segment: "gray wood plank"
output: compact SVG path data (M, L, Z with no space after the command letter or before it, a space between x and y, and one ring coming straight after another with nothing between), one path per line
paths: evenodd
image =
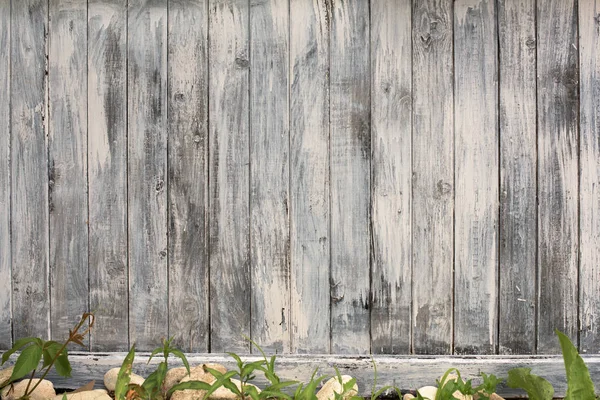
M372 352L390 354L409 353L411 342L411 222L412 172L411 168L412 92L412 64L411 1L384 0L371 3L371 77L372 147L372 224L373 234L372 291L373 301L371 314L372 336Z
M455 354L491 354L496 353L498 326L498 279L499 169L498 149L499 145L498 128L498 59L496 13L495 3L484 0L457 0L454 4L455 94L455 235L454 342Z
M208 119L207 0L170 0L169 5L169 54L168 89L169 187L168 194L169 234L169 335L175 337L175 343L186 351L209 351L209 301L207 220L208 180Z
M329 273L330 250L329 221L330 214L329 201L329 43L330 25L330 0L290 0L290 21L303 21L303 23L291 23L290 28L290 152L290 255L292 288L291 307L292 351L300 353L328 353L330 349L330 296Z
M331 325L332 351L336 353L368 353L370 349L370 248L371 240L370 217L370 166L371 148L369 51L369 2L365 0L351 1L336 1L332 3L330 58L330 148L331 204Z
M209 161L210 278L211 302L211 352L228 351L241 352L250 350L242 335L250 336L250 303L251 299L249 245L249 98L249 5L247 0L211 0L209 4L209 61Z
M12 304L11 300L12 290L10 220L11 211L10 196L10 107L10 57L11 41L10 0L0 0L0 150L0 190L0 276L4 277L0 282L0 348L10 348L12 344Z
M452 10L453 0L413 0L413 136L412 149L413 189L412 204L413 208L412 231L413 293L413 349L414 353L447 354L452 352L453 253L454 171L453 90L453 23Z
M49 20L48 89L49 95L48 144L49 180L49 204L51 337L58 340L63 339L71 327L78 322L81 316L88 308L88 216L87 181L87 84L87 4L76 0L59 0L50 2Z
M580 160L580 230L581 234L579 254L580 260L579 295L580 329L580 348L582 352L600 353L600 207L600 194L598 190L600 186L600 75L600 0L582 0L578 2L580 87Z
M498 3L500 98L499 108L500 116L500 240L499 259L500 263L499 310L499 353L504 354L531 354L535 352L536 275L537 231L536 168L537 164L536 139L536 55L535 32L535 0L516 2L503 0Z
M288 105L289 45L289 2L277 0L251 1L250 16L250 58L252 65L250 76L250 235L252 305L252 338L265 350L278 353L290 351L291 330L289 329L290 313L289 216L289 109Z
M26 336L37 336L47 338L49 334L49 315L50 307L48 281L48 166L46 130L47 100L47 81L46 36L48 25L48 0L12 0L11 45L11 205L11 223L13 279L12 293L14 306L13 321L18 321L13 328L13 340Z
M166 189L167 185L167 138L166 134L167 106L167 15L166 0L130 0L128 4L128 210L129 278L129 330L130 342L134 342L140 350L152 348L161 343L159 338L168 336L167 231Z
M126 27L127 5L126 0L92 0L88 6L88 114L88 144L89 208L89 271L90 309L96 312L96 325L89 340L93 351L109 351L126 350L128 346L128 307L123 306L128 303L127 230L127 108Z
M554 2L550 0L538 0L537 5L537 104L538 126L538 197L539 201L538 216L538 267L539 297L538 320L538 353L554 353L561 350L553 330L559 329L572 338L576 338L578 329L578 302L577 293L578 271L578 119L579 113L578 90L578 56L577 19L575 1Z

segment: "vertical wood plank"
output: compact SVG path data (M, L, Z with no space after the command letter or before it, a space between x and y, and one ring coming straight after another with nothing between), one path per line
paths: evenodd
M535 26L535 0L517 2L501 0L498 5L500 96L499 112L500 132L500 232L499 349L500 354L533 354L535 349L536 276L537 228L536 170L537 166L536 109L536 57Z
M126 23L127 11L126 0L91 0L88 6L88 117L90 122L88 126L89 226L89 256L90 310L96 310L97 322L90 339L92 351L122 351L128 349L128 307L123 306L128 303L127 248L127 116Z
M582 352L598 353L600 346L600 200L600 39L600 2L596 0L580 0L579 5L579 44L580 86L580 127L581 131L580 162L580 230L581 234L580 251L580 275L579 282L581 331L580 336L581 341L580 346Z
M249 246L249 86L249 0L211 0L209 4L209 64L209 187L211 316L211 352L233 351L237 352L248 351L249 347L241 335L250 335L250 304L251 300Z
M251 253L252 321L251 331L253 338L264 350L281 353L290 351L290 286L289 253L289 109L289 77L289 2L277 0L260 1L252 0L250 11L250 57L252 68L250 75L250 198Z
M60 340L88 309L88 214L87 189L87 3L74 0L56 0L50 2L49 21L48 91L49 95L48 145L49 171L49 198L51 337Z
M11 10L10 0L0 0L0 150L0 208L0 276L4 277L0 282L0 348L12 348L12 325L11 299L12 289L11 280L12 276L11 271L10 215L11 211L10 198L10 93L10 59L11 39L10 32L11 26L10 22Z
M539 237L538 242L539 296L538 353L556 353L560 348L553 329L559 329L572 338L577 338L578 322L578 302L577 293L578 271L578 153L578 53L576 1L564 1L538 0L537 5L537 60L538 162L538 197L539 201L538 218Z
M454 330L455 354L491 354L496 353L498 325L498 283L497 279L498 259L499 190L498 127L498 52L495 2L486 0L460 0L454 2L455 92L455 296L455 309Z
M27 336L49 337L49 331L48 248L48 164L46 130L47 100L47 81L46 37L48 25L48 0L12 0L11 45L11 203L12 259L13 285L12 289L14 306L13 321L19 321L14 325L13 336L14 340Z
M453 0L413 0L413 132L412 163L413 177L412 262L415 267L413 274L413 352L420 354L447 354L452 352L453 250L454 177L453 46Z
M371 49L372 147L372 217L373 239L372 280L373 301L371 315L373 353L397 354L410 352L411 320L411 191L412 173L411 169L412 87L412 57L411 4L409 0L386 0L371 2Z
M329 61L330 5L329 0L290 0L290 67L291 71L290 94L290 231L292 295L291 306L292 351L300 353L328 353L330 349L330 301L329 268L330 254L329 217ZM300 24L293 21L305 21Z
M332 6L331 53L330 61L331 87L330 109L331 211L331 275L332 351L336 353L366 353L370 351L370 246L371 240L370 217L370 158L371 154L370 109L369 26L369 2L365 0L350 1L336 0Z
M206 221L208 192L207 165L208 143L208 119L207 0L170 0L169 5L169 52L168 91L169 185L168 196L169 220L169 335L175 337L175 343L186 351L207 352L209 348L209 316L208 243L206 231Z
M128 170L129 282L130 287L129 300L130 342L135 342L139 350L153 349L168 332L167 253L167 213L166 208L167 138L166 133L167 111L166 106L167 40L167 13L166 0L129 0L128 9Z

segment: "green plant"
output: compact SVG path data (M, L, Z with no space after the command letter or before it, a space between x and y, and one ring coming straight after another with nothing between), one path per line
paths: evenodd
M299 383L293 396L293 400L312 400L316 399L316 389L319 384L324 380L328 378L327 375L317 376L318 368L316 368L313 373L309 382L305 384Z
M46 341L36 337L27 337L16 341L11 349L5 352L2 356L2 366L8 360L11 355L20 350L22 350L16 361L11 375L5 386L31 373L24 395L20 399L29 399L31 393L37 388L41 381L46 377L50 370L54 367L58 374L64 377L70 377L72 369L68 357L68 344L75 343L85 347L83 340L93 327L95 320L93 313L89 312L83 314L80 320L69 333L69 336L63 344L52 340ZM39 370L43 370L39 380L35 385L31 386L33 380ZM87 320L88 324L84 331L80 332ZM43 360L42 366L38 369L39 364Z
M532 374L530 368L512 368L508 373L507 385L512 388L518 388L526 391L530 400L552 400L554 393L554 389L550 383L542 377Z
M594 385L591 379L589 371L584 361L568 337L560 331L555 330L560 342L566 372L567 382L567 392L564 400L594 400L598 397L596 397Z
M377 366L373 357L371 359L373 365L374 371L374 375L372 388L371 393L371 400L375 400L382 394L386 391L390 389L391 389L395 390L398 395L399 398L402 399L402 395L400 389L395 386L390 385L386 386L383 387L376 391L378 375L377 370Z
M502 381L492 374L488 375L481 372L482 383L474 388L470 379L465 381L462 378L459 370L455 368L452 368L447 370L440 380L436 381L438 389L434 400L452 400L457 398L454 395L457 391L463 395L474 395L476 394L482 398L489 398L496 390L497 385ZM452 373L456 374L456 378L451 380L450 376ZM417 399L422 398L419 393Z

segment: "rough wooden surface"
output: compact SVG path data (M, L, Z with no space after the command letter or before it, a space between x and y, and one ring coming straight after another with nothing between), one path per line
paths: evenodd
M0 348L11 348L12 334L11 320L12 316L11 291L11 250L10 227L11 220L10 187L10 142L11 138L10 131L10 67L11 33L10 0L0 0L0 150L0 188L0 276L4 277L0 282Z
M306 21L302 24L290 23L290 206L290 239L291 299L290 328L292 332L292 352L328 353L330 349L330 301L329 268L330 255L329 222L330 213L329 202L329 55L330 9L329 0L291 0L290 5L290 21Z
M372 279L371 344L373 353L405 354L410 352L411 338L411 285L412 281L411 248L411 187L412 175L411 164L412 68L411 3L407 0L372 1L371 8L371 62L372 180L371 196L373 240L371 272Z
M556 3L550 0L540 0L537 4L537 78L538 140L538 230L538 269L539 289L538 324L538 353L551 353L559 351L560 347L553 332L558 328L572 338L577 338L578 334L578 229L578 126L579 112L578 89L578 50L576 1L563 1Z
M250 10L250 60L252 67L250 78L250 206L252 321L251 330L253 338L263 349L279 353L290 351L291 331L289 327L290 315L289 214L289 66L289 3L281 0L253 1Z
M582 352L596 353L600 351L600 284L600 205L600 36L600 2L596 0L579 1L579 22L580 114L580 162L579 166L580 180L580 246L579 250L580 264L579 291L580 347Z
M480 372L484 371L505 378L509 369L519 367L531 368L533 373L541 376L550 381L554 387L556 396L564 396L566 388L564 365L562 357L548 356L521 357L517 356L447 356L443 357L427 356L377 356L373 358L377 368L377 388L392 384L404 390L412 390L427 385L432 385L450 368L459 368L464 379L473 379L474 384L480 382ZM369 396L372 390L374 371L371 357L309 355L277 356L276 368L279 376L285 380L293 380L308 381L316 368L322 374L331 376L335 374L334 365L338 368L342 374L349 374L357 379L361 395ZM73 377L67 379L58 377L54 372L49 377L58 388L76 388L95 378L98 387L102 387L103 374L108 370L121 365L125 352L111 354L84 354L70 355L73 367ZM231 369L235 368L235 364L230 356L219 354L189 354L187 358L191 365L212 362L220 363ZM133 367L133 371L145 377L155 369L160 359L156 357L147 365L148 353L137 353ZM592 377L600 375L600 357L585 356L584 359L589 368ZM508 388L502 383L497 392L507 398L523 398L524 392ZM247 361L255 361L261 359L255 356L242 358ZM257 378L261 386L266 383L261 373ZM174 366L182 365L178 360L172 359L169 363Z
M46 118L47 114L47 83L46 36L48 28L48 3L44 0L12 1L11 14L11 113L10 117L11 137L11 206L12 290L13 310L13 331L13 339L29 336L49 337L49 320L50 306L48 284L48 255L49 247L48 224L48 163Z
M455 90L455 227L454 346L456 354L495 354L497 345L498 313L498 215L499 205L498 114L498 58L496 16L495 2L486 0L460 0L454 2Z
M169 283L169 336L174 336L176 344L187 351L198 351L205 352L209 350L209 283L207 221L208 191L208 103L207 14L208 0L176 0L169 3L168 59L168 136L169 162L168 190L169 234L168 267Z
M59 0L50 2L49 18L48 91L49 95L48 142L49 215L50 257L50 304L51 338L61 341L72 326L78 322L82 313L88 310L88 250L87 139L87 103L81 99L87 99L87 4L76 0Z
M452 352L453 304L453 245L454 181L453 44L453 2L448 0L413 0L412 38L413 42L413 76L412 193L412 263L414 267L412 278L413 351L417 353L448 354Z
M116 0L109 2L102 0L95 0L88 3L88 167L89 207L89 270L90 310L96 310L96 327L91 335L90 344L93 351L123 351L128 349L128 308L123 306L128 300L127 177L127 138L126 19L127 8L125 0Z
M136 348L143 350L154 348L168 333L167 220L167 136L166 132L167 122L167 17L166 0L129 0L128 5L128 188L129 300L129 335L131 343L136 343Z
M210 264L211 318L211 350L216 352L229 351L246 351L250 347L241 335L250 335L251 287L249 249L250 244L249 229L249 69L250 65L248 35L249 8L247 0L211 0L209 4L209 58L211 65L209 79L209 148Z
M535 0L517 2L502 0L498 4L499 55L499 85L500 185L500 237L499 260L500 264L499 307L499 353L504 354L535 354L536 328L536 308L537 202L536 196L537 178L536 86L536 63Z

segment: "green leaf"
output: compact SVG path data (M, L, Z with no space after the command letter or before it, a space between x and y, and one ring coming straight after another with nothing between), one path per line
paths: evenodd
M181 359L188 373L188 376L190 373L190 367L186 357L184 354L184 353L177 349L170 349L169 352L175 356Z
M127 393L130 380L130 376L133 362L135 355L135 345L133 345L124 360L118 374L115 389L115 400L124 400Z
M543 378L533 374L531 374L531 368L515 368L508 371L508 376L507 385L512 388L517 388L524 389L527 393L530 400L552 400L554 394L554 390L551 384Z
M25 337L27 338L23 338L16 341L11 349L3 353L1 365L3 365L9 358L9 357L21 348L30 343L39 341L41 339L32 337Z
M72 368L68 359L68 352L66 347L58 356L54 362L54 366L57 372L60 376L67 377L71 377ZM63 345L57 342L53 341L49 341L44 344L43 355L44 362L42 368L44 368L51 365L54 359L63 346Z
M175 385L168 391L167 397L170 397L173 392L179 390L184 390L188 389L195 390L205 390L207 391L211 389L211 384L201 381L185 381L187 382L182 382Z
M565 400L596 400L594 385L591 379L589 371L584 361L568 337L560 331L556 330L561 346L565 367L568 387Z
M158 365L157 369L148 376L144 381L142 385L142 388L151 399L160 398L161 387L162 387L167 371L167 364L163 361Z
M21 378L30 373L37 368L42 358L42 347L36 343L29 346L24 349L19 356L14 366L14 368L10 378L11 383L12 382Z

